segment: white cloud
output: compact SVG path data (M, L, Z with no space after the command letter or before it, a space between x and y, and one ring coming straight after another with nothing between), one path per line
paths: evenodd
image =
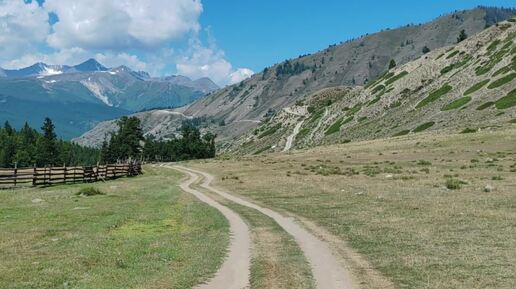
M178 74L194 78L208 77L218 84L223 86L229 84L233 84L249 77L255 73L251 70L246 68L242 68L235 70L229 62L225 58L224 52L218 49L212 45L212 47L204 47L199 40L194 40L190 42L190 47L185 56L179 58L177 61L176 67Z
M48 22L48 14L34 1L30 4L20 0L0 0L0 54L3 59L10 59L21 56L28 51L36 49L33 45L44 42L50 30L50 26Z
M229 83L232 84L240 82L250 77L254 74L254 71L251 70L247 68L239 68L234 72L229 75Z
M49 45L55 48L64 48L79 47L87 49L100 49L121 50L139 47L147 48L156 47L170 41L176 40L190 32L197 32L200 27L198 19L203 9L200 0L121 0L117 1L95 0L47 0L44 5L45 9L56 14L60 20L53 27L53 33L49 35L48 40Z

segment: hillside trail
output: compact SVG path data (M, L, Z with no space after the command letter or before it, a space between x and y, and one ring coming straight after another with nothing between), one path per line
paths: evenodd
M329 109L326 107L323 115L319 121L316 127L313 129L311 134L309 138L311 140L313 140L314 137L317 132L318 132L322 125L325 119L329 114Z
M174 166L175 169L204 178L200 186L230 201L256 210L273 219L288 233L293 237L303 252L311 267L316 284L316 289L352 289L353 287L350 274L337 259L327 243L321 240L312 234L306 229L297 223L293 218L284 216L268 208L262 207L250 202L230 194L211 187L211 183L214 178L211 174L196 170L179 166ZM225 288L229 287L221 287L220 289Z
M249 288L250 266L250 254L251 240L248 226L246 224L239 215L230 209L220 204L199 191L190 186L199 180L199 175L177 167L165 166L169 168L175 169L189 176L189 178L181 182L180 186L182 190L193 195L203 202L216 209L222 213L228 221L230 226L231 240L227 256L224 262L213 278L206 283L195 287L197 289L240 289Z
M292 133L287 138L287 139L283 152L288 152L292 147L294 141L296 137L299 133L302 125L304 122L304 120L300 120L296 125Z

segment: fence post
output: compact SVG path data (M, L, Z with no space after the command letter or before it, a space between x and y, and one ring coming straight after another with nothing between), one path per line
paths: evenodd
M15 162L14 173L14 186L18 185L17 184L17 162Z
M37 182L37 173L36 166L34 163L33 168L33 173L32 186L36 186Z
M67 168L65 163L63 166L63 171L64 177L63 175L64 180L64 184L68 183L67 182Z
M51 185L52 183L52 166L49 166L49 171L48 184Z

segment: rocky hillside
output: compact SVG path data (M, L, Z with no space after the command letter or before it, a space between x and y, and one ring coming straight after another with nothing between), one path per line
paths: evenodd
M242 82L211 93L191 104L184 112L188 116L206 119L205 127L217 133L219 143L227 143L255 128L265 119L280 112L283 108L291 106L322 89L345 85L358 86L375 79L387 69L392 59L399 65L415 60L425 54L456 43L460 33L463 29L467 35L472 36L498 21L516 15L516 9L480 8L464 11L443 16L429 23L420 25L409 25L396 29L391 29L365 36L336 45L332 45L323 51L310 55L301 56L272 66ZM89 134L96 134L95 130Z
M504 127L516 122L516 17L489 28L455 45L434 50L413 61L386 71L378 79L363 86L342 86L324 89L310 95L305 99L267 119L262 125L238 140L226 146L225 150L244 154L277 151L287 151L293 148L300 148L332 143L398 136L432 130L445 130L451 132L471 132L492 127Z

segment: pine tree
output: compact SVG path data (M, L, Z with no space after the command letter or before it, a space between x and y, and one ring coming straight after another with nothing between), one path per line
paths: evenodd
M465 31L464 29L462 30L461 30L459 35L457 39L457 43L459 43L467 39L468 37L468 36Z
M44 123L42 127L43 135L39 137L36 147L37 153L36 160L38 165L40 166L51 165L49 166L56 165L58 162L59 153L58 148L57 137L55 133L55 128L50 118L46 117Z
M425 54L429 53L430 51L430 49L426 46L425 45L422 49L422 53Z
M394 59L391 59L389 65L389 70L395 67L396 67L397 64L396 63Z

